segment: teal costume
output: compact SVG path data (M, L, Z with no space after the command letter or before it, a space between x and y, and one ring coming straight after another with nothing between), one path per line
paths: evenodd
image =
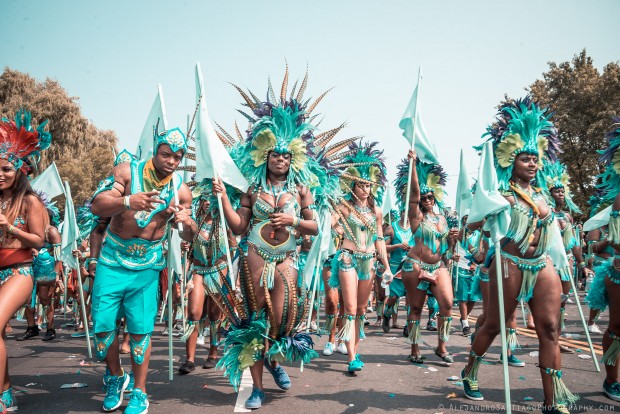
M166 260L163 254L163 240L147 240L138 238L124 239L109 231L102 245L97 267L97 276L94 283L92 309L94 325L94 339L97 356L101 359L105 358L108 349L118 332L117 321L124 316L129 334L144 335L140 340L130 339L131 352L136 363L141 364L150 343L150 337L153 330L157 311L157 301L159 273L166 265ZM161 188L159 196L164 203L158 204L152 212L138 211L133 215L139 227L146 227L157 213L167 208L173 200L174 194L173 186L180 188L182 181L180 174L175 172L169 181ZM177 128L159 134L156 130L154 136L154 154L161 144L168 144L173 151L188 150L184 134ZM147 191L148 177L144 177L145 166L149 161L130 159L131 181L131 194ZM93 197L112 188L114 183L114 175L101 182ZM104 337L96 334L107 333Z

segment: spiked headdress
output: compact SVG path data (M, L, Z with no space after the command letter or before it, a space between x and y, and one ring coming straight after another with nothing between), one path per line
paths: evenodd
M327 92L320 95L313 103L309 105L309 100L303 100L303 95L307 86L308 76L307 72L296 95L296 82L288 98L287 96L288 80L288 66L287 66L279 98L277 99L269 80L266 101L262 101L251 92L247 95L239 86L233 85L239 92L245 101L244 105L251 110L251 116L244 111L239 111L250 123L245 141L237 154L241 170L252 184L266 187L267 171L267 158L270 152L287 153L291 155L291 162L287 180L288 188L293 191L298 182L311 188L319 185L317 177L313 172L317 149L313 148L314 137L313 132L316 126L312 124L311 113Z
M525 98L503 104L496 118L496 123L488 127L483 137L489 136L493 143L495 165L497 172L500 190L507 191L509 187L516 156L522 153L537 155L539 159L539 172L545 158L554 163L557 159L556 154L560 151L557 131L549 119L551 114L546 115L547 109L540 109L527 95Z
M13 121L3 117L0 123L0 158L4 159L13 164L16 170L20 170L27 175L31 168L29 158L36 164L41 151L49 148L52 138L51 133L44 131L47 121L38 125L36 129L32 126L31 121L32 117L30 112L23 110L18 110Z
M381 205L387 182L387 173L384 159L383 152L377 148L378 142L357 144L356 142L349 143L349 149L338 166L341 170L340 177L340 183L341 189L347 200L351 200L353 196L353 187L355 183L363 183L371 185L371 193L375 201L376 205Z
M178 128L174 128L160 133L156 127L154 132L154 136L153 155L157 154L158 148L163 144L169 145L172 151L175 152L182 150L184 155L187 151L187 142L185 134Z
M581 213L581 212L577 205L572 201L572 194L569 187L570 182L570 178L566 169L566 166L559 161L551 162L544 158L542 174L544 178L546 190L553 190L551 189L563 188L565 192L565 198L566 204L571 212ZM555 207L555 203L552 197L549 194L549 201L552 206Z
M136 157L126 149L123 149L116 157L114 161L114 166L116 166L119 164L127 162L131 162L132 160L136 159Z
M436 204L440 210L444 210L444 202L446 194L444 188L446 184L447 175L440 164L425 163L418 159L416 163L416 167L418 178L418 182L421 195L431 193L434 195ZM409 170L407 161L406 171Z
M600 160L606 167L604 172L598 176L602 182L596 186L600 191L600 204L608 204L613 202L620 188L620 151L617 150L620 148L620 117L612 117L613 123L611 130L606 135L608 146L602 153Z

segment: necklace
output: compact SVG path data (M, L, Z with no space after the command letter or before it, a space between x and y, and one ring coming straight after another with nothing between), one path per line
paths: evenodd
M2 210L6 210L7 209L9 204L10 204L10 200L4 200L0 199L0 206Z
M355 209L356 210L361 213L369 213L372 211L370 207L366 205L367 206L361 206L356 203L354 203L353 206Z

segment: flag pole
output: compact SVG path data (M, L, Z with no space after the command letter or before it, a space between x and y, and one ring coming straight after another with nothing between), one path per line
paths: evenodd
M576 288L575 284L574 279L571 274L570 280L572 289L575 293L575 298L578 310L582 324L588 343L596 371L600 373L600 369L596 354L595 353L590 335L579 298Z
M418 78L418 82L416 88L417 90L415 107L413 127L413 134L410 149L414 149L415 144L416 132L418 113L418 108L419 98L421 90L421 86L420 82L421 78L421 68L419 68ZM405 228L407 227L410 196L411 182L411 173L413 166L413 158L411 158L409 162L409 171L407 184L406 199L404 214L404 221L403 223Z
M501 346L504 384L505 404L505 409L507 414L511 414L511 400L508 363L507 348L506 327L504 303L503 281L501 261L501 248L500 239L497 233L497 227L493 225L493 238L495 249L495 257L496 273L498 296L498 304L500 316L500 324Z
M172 335L174 314L172 295L173 277L172 261L170 258L171 253L172 233L172 227L170 226L168 233L168 255L167 259L168 281L168 293L167 298L168 304L168 340L169 352L168 359L169 377L169 381L173 381L173 339Z

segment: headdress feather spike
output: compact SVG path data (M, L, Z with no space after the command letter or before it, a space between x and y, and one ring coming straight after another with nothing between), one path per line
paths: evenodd
M321 147L323 147L328 144L330 140L334 138L338 133L340 131L346 126L346 123L342 123L341 125L335 128L328 130L317 135L316 136L315 145Z
M285 73L282 85L281 90L280 96L282 105L286 100L286 95L288 84L288 64L286 61L285 68Z
M268 85L267 102L274 104L278 103L277 102L275 94L271 83L270 78L268 78Z
M298 102L299 102L303 99L303 95L307 86L308 78L308 68L307 66L305 75L301 85L299 91L295 100Z
M250 98L241 88L234 84L230 83L240 94L245 101L248 107L253 110L257 108L257 106Z
M333 88L330 88L319 96L315 101L313 104L311 104L306 113L306 116L309 116L316 107L321 101Z

